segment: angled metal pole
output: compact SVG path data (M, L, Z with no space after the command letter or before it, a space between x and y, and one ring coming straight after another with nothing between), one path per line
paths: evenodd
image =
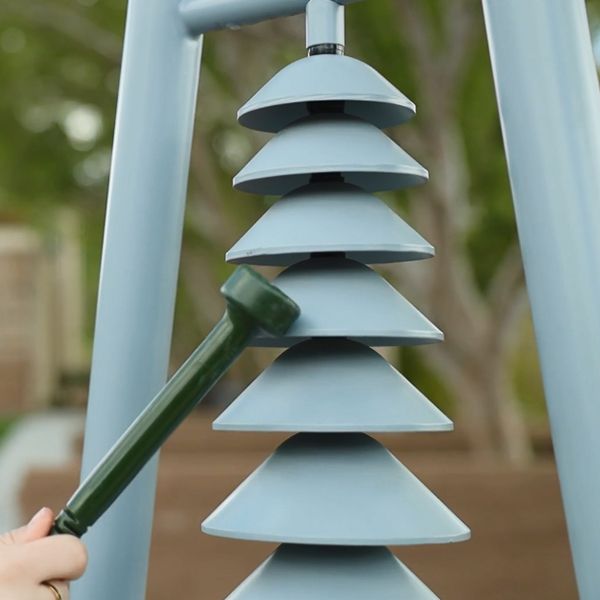
M91 384L84 444L82 476L86 476L164 384L166 378L170 345L199 68L201 42L189 38L178 11L179 2L175 0L129 0L102 263L102 268L94 345ZM158 463L156 456L86 538L91 560L86 575L72 586L74 600L144 599Z
M580 597L584 600L596 600L600 593L600 570L597 563L600 552L600 387L600 96L584 0L483 0L488 35L521 245L538 344L560 480Z

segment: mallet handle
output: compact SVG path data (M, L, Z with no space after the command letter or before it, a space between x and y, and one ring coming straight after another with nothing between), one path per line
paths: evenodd
M52 533L66 533L81 537L114 502L178 426L206 395L248 344L258 326L274 334L284 333L299 315L299 309L294 302L252 269L244 266L238 268L221 289L227 301L225 314L206 338L123 434L76 491L55 520Z

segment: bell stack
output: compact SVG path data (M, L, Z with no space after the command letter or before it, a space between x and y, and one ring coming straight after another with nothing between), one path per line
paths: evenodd
M369 265L431 258L434 248L372 193L425 184L429 173L380 130L404 122L414 115L415 105L368 65L344 55L344 7L331 0L310 0L307 6L307 56L283 69L239 110L238 119L243 126L276 134L233 180L240 191L281 197L226 255L229 262L286 267L273 282L300 305L302 315L282 338L259 332L253 345L287 348L274 363L251 384L213 424L216 430L289 432L294 433L203 522L202 531L215 536L280 543L278 549L227 598L231 600L427 600L438 598L389 551L386 546L456 542L468 539L471 531L370 433L452 430L452 423L372 347L397 346L440 342L444 335Z

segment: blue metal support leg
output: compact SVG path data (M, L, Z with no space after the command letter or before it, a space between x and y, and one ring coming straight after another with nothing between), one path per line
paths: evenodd
M600 283L600 95L584 0L483 0L485 14L523 257L537 338L555 450L579 590L581 600L596 600L600 594L600 519L597 512L600 505Z
M82 474L84 478L166 381L190 154L199 71L201 41L189 37L180 17L178 0L129 0L128 12L102 263L102 269L93 356L92 377L85 436ZM83 579L73 585L73 599L78 600L143 600L145 591L156 482L157 462L155 458L85 539L90 555L89 569Z

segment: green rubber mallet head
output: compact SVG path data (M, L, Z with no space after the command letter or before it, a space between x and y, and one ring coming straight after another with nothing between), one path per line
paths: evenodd
M283 335L300 314L300 309L291 299L257 272L246 266L241 266L233 273L223 285L220 290L227 302L229 307L239 311L244 316L251 319L257 326L274 335Z

